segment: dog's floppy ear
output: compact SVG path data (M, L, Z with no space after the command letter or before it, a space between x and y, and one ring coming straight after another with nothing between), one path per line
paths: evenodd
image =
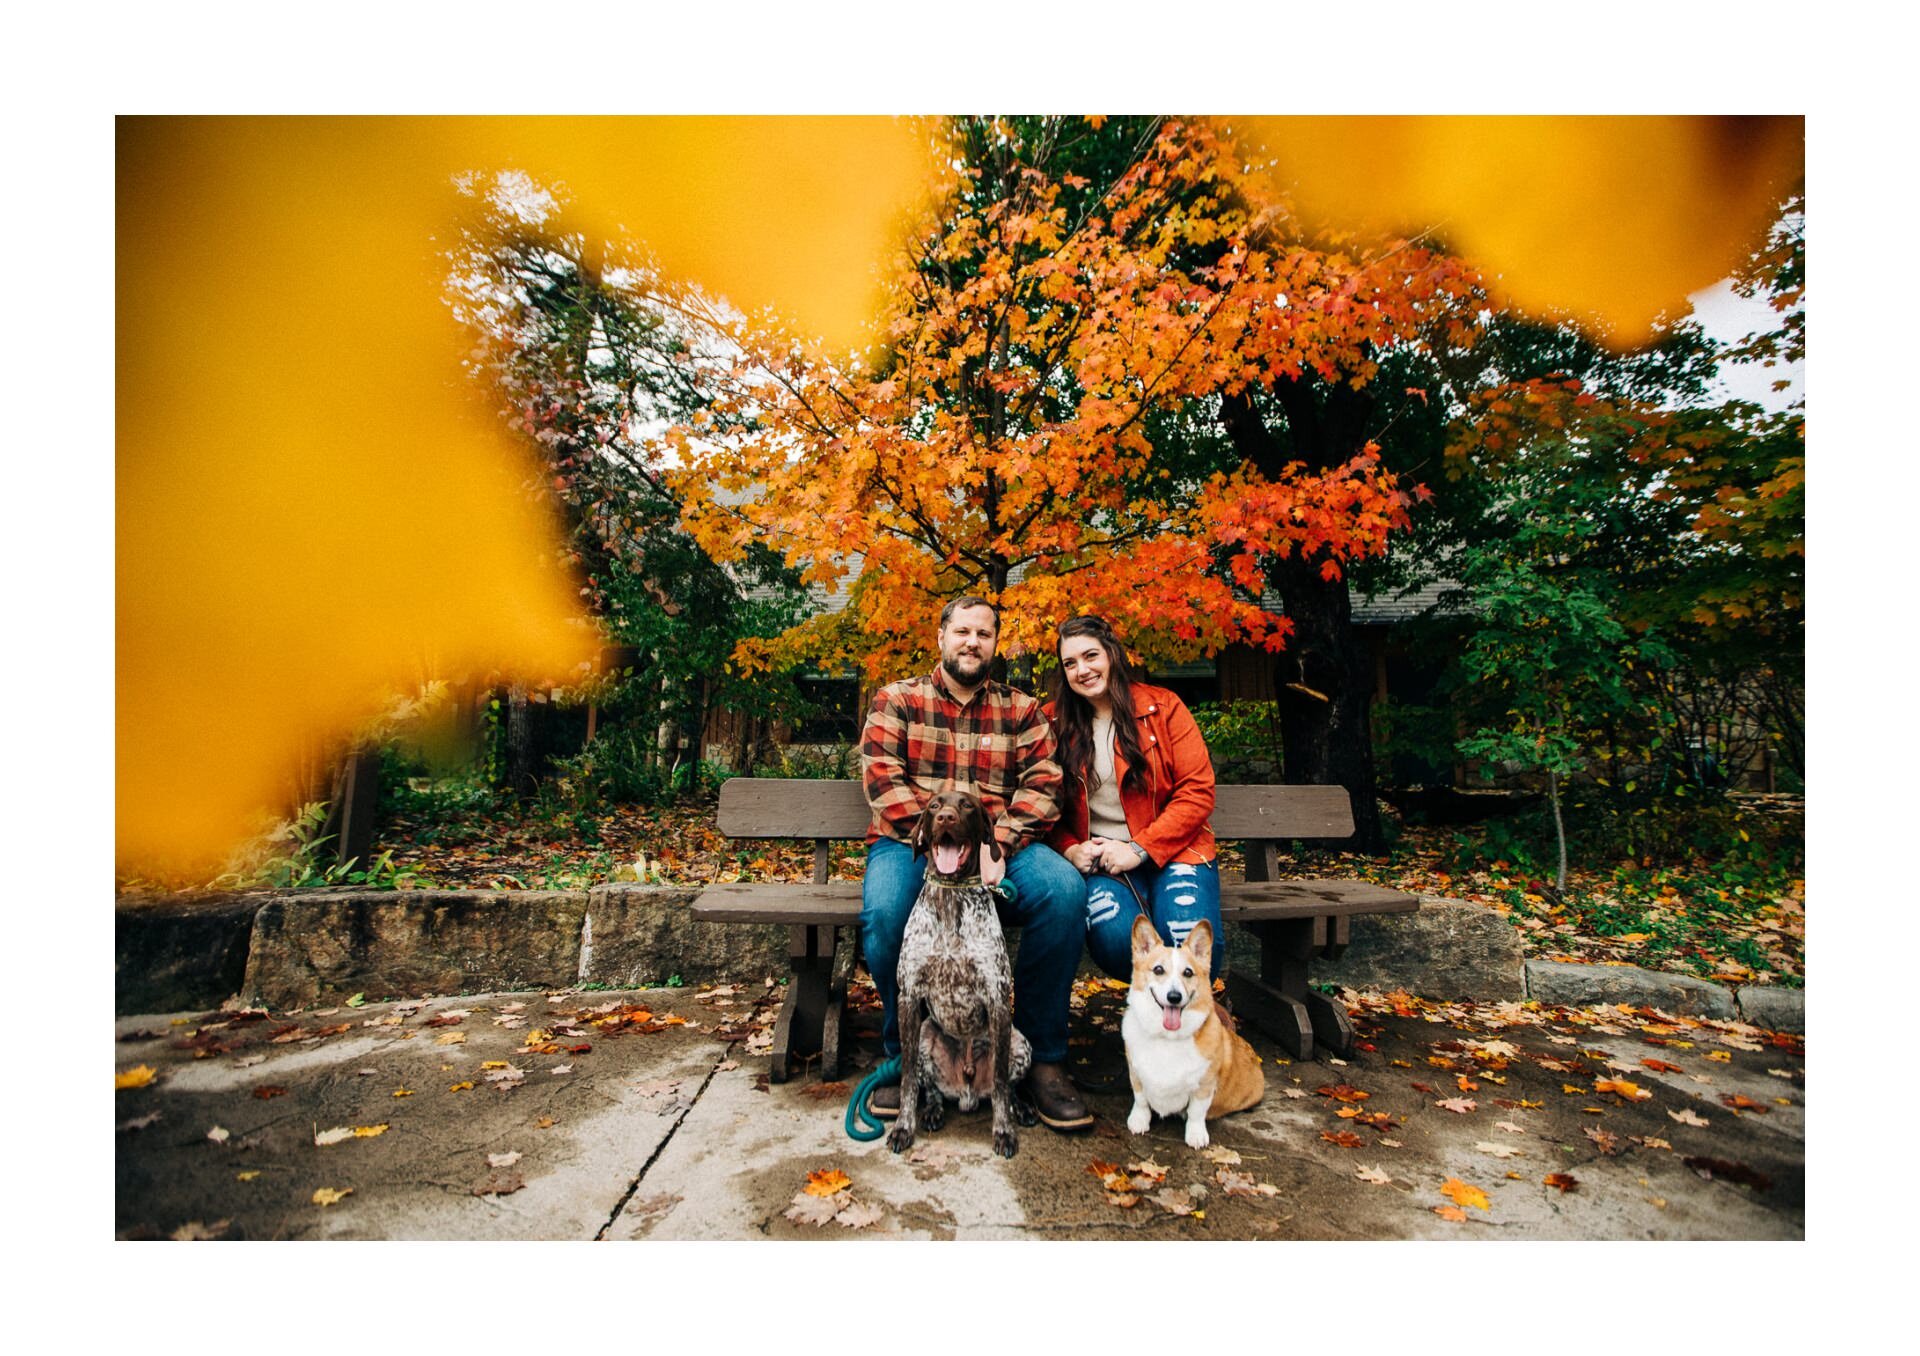
M925 854L930 844L934 807L934 803L931 799L917 821L911 836L911 843L915 858Z
M1210 968L1210 960L1212 953L1213 930L1209 921L1203 919L1195 923L1183 944L1184 948L1198 965L1204 968Z
M988 825L984 830L983 835L985 849L994 861L1002 861L1003 854L996 835Z
M1144 955L1161 945L1161 939L1150 918L1145 913L1137 914L1132 926L1131 940L1133 953L1137 956Z

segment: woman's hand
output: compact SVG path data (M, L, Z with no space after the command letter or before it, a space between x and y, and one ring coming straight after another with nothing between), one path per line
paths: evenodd
M1101 838L1094 838L1072 845L1064 850L1063 855L1070 864L1083 874L1089 874L1096 868L1101 847L1109 841Z
M1106 874L1119 875L1138 867L1146 861L1147 854L1135 844L1109 839L1100 839L1099 866Z

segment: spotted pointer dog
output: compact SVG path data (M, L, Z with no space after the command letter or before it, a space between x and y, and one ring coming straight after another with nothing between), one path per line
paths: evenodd
M1017 1124L1030 1126L1038 1119L1034 1106L1016 1087L1031 1066L1031 1044L1012 1024L1012 977L994 891L980 882L979 854L1001 855L983 807L970 792L948 788L931 798L912 837L915 854L929 857L923 887L910 913L899 958L897 1010L903 1058L899 1115L886 1141L893 1153L908 1149L920 1129L937 1130L944 1124L946 1101L952 1098L963 1112L976 1108L983 1096L991 1099L993 1148L1001 1156L1011 1158L1018 1150Z

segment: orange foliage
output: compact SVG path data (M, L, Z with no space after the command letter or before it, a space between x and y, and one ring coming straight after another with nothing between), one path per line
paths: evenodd
M670 431L689 528L716 558L733 558L755 539L777 547L814 587L849 588L849 615L816 619L770 644L742 646L744 665L865 660L870 677L890 677L927 660L940 604L966 590L1001 604L1003 653L1050 652L1053 624L1079 611L1106 614L1155 657L1190 658L1241 639L1278 650L1290 624L1258 606L1266 560L1301 553L1337 579L1344 561L1383 551L1389 533L1406 524L1409 496L1369 450L1321 474L1295 463L1271 479L1246 468L1180 487L1156 463L1147 417L1158 408L1312 372L1325 380L1364 383L1375 374L1377 352L1437 323L1470 340L1472 278L1451 259L1402 245L1352 253L1314 249L1293 236L1286 204L1249 174L1218 127L1198 121L1165 123L1155 143L1097 196L1075 196L1086 181L1042 168L972 169L936 188L885 284L884 349L835 359L767 326L710 315L742 352L725 395L703 420Z

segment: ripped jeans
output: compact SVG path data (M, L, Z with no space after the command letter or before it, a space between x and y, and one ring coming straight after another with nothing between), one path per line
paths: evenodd
M1121 980L1132 976L1131 933L1134 918L1142 911L1134 896L1135 890L1163 940L1179 946L1196 923L1204 919L1210 924L1214 939L1211 974L1220 975L1224 955L1218 870L1216 861L1202 864L1174 863L1160 868L1149 862L1126 873L1126 879L1097 874L1087 877L1087 947L1094 960L1108 975Z

